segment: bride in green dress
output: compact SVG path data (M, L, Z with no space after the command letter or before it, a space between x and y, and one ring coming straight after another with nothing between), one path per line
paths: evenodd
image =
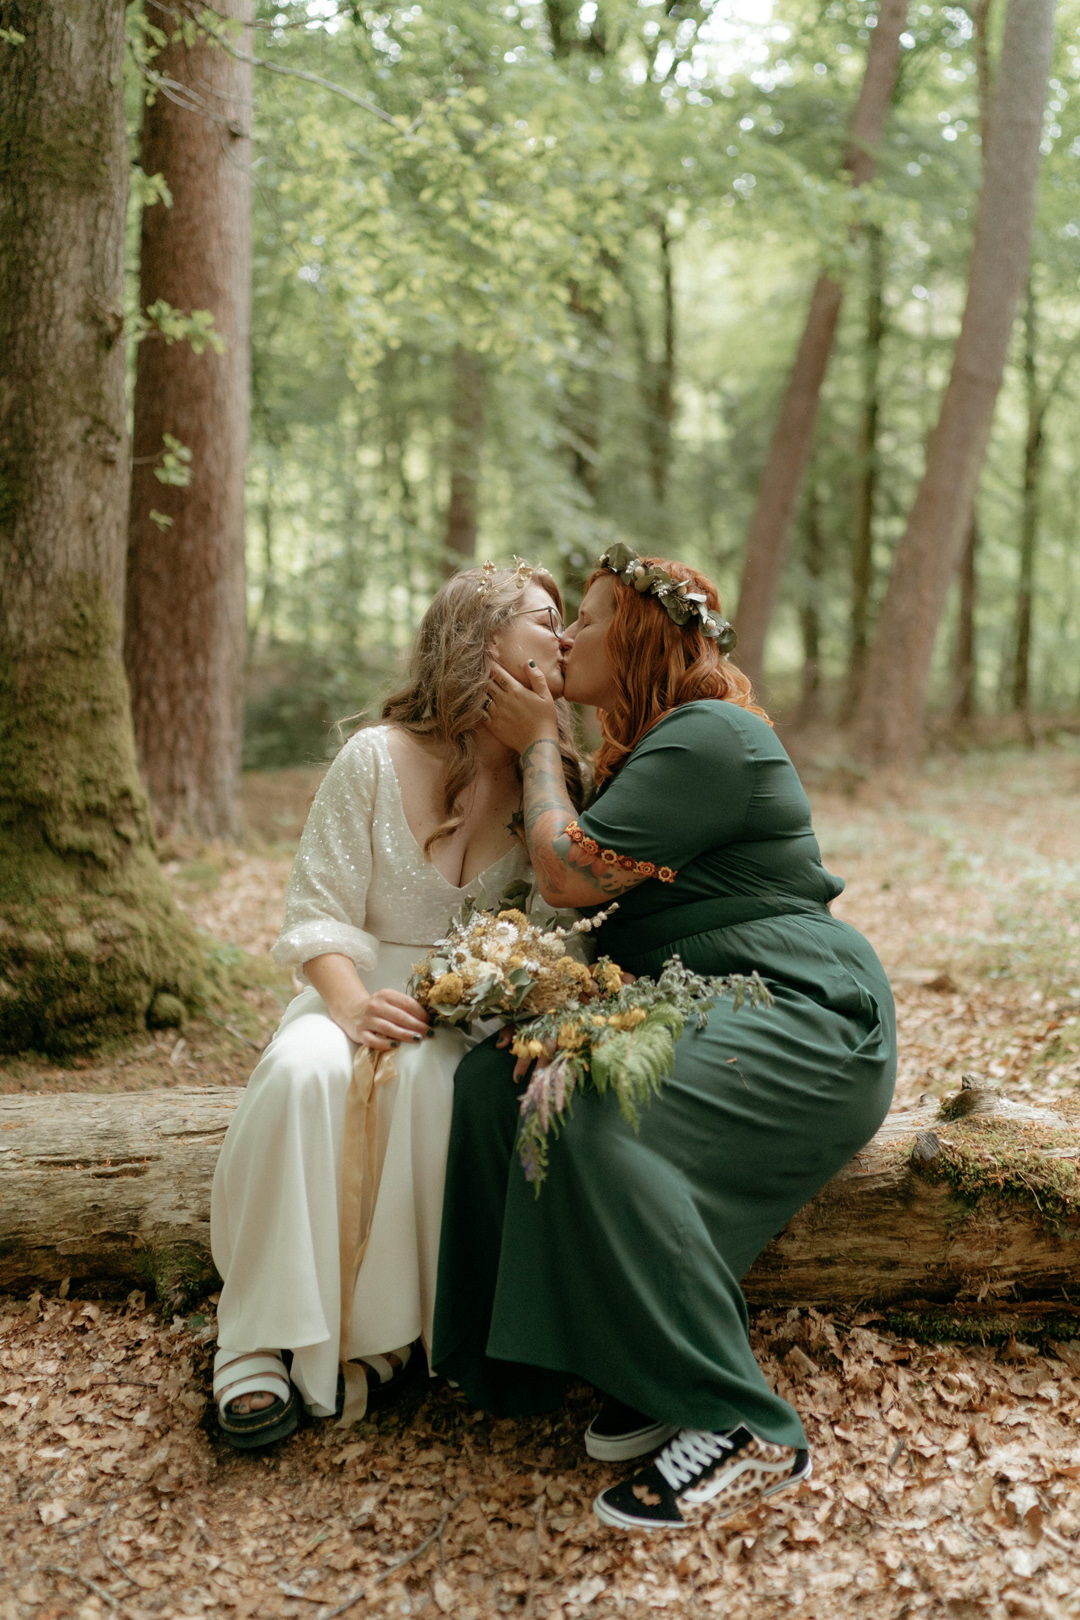
M526 834L539 889L550 904L589 911L618 900L619 908L598 932L598 948L630 973L655 975L673 954L702 974L761 972L774 998L771 1008L715 1006L704 1029L690 1028L678 1044L674 1074L644 1111L637 1132L620 1116L615 1097L584 1091L552 1152L547 1180L537 1198L514 1152L520 1094L513 1058L491 1040L473 1049L457 1071L440 1253L434 1361L478 1405L503 1416L535 1414L557 1404L570 1380L586 1379L606 1396L584 1437L588 1454L607 1461L654 1458L595 1501L600 1519L615 1526L665 1529L732 1512L806 1479L811 1467L800 1417L768 1386L751 1351L740 1279L769 1240L872 1137L889 1108L895 1077L895 1014L887 978L867 940L828 911L843 885L822 867L805 792L746 679L725 656L735 641L712 583L685 565L641 558L619 544L602 558L564 640L566 697L598 707L603 739L596 765L598 796L578 818L563 785L554 705L538 670L527 687L497 668L488 687L487 720L496 736L521 752Z

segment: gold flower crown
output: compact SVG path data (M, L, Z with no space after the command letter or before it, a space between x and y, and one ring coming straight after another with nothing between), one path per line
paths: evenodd
M676 625L697 627L706 638L716 642L720 655L727 656L737 645L736 633L731 624L708 605L706 595L690 590L690 580L675 580L666 570L654 564L645 564L640 555L620 541L612 545L599 559L598 566L609 570L640 593L653 595Z
M480 570L482 578L477 588L477 594L484 598L494 585L499 566L489 559L483 563ZM534 571L533 566L515 555L512 560L516 568L516 578L515 583L518 589L523 589L529 582Z

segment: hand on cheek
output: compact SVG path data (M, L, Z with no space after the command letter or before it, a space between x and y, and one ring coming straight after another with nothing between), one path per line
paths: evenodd
M499 741L521 753L541 737L558 737L558 721L554 702L543 674L533 662L526 670L526 682L520 682L508 671L500 666L493 667L489 680L485 705L486 722Z

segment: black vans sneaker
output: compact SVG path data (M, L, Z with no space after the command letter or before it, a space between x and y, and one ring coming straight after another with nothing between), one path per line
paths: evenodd
M589 1456L602 1461L627 1461L658 1449L679 1432L678 1426L655 1421L633 1408L613 1398L607 1398L585 1432L585 1449Z
M603 1523L619 1528L652 1530L677 1529L714 1517L721 1519L800 1483L812 1473L808 1452L765 1442L743 1426L727 1433L683 1429L650 1465L624 1482L599 1494L593 1508Z

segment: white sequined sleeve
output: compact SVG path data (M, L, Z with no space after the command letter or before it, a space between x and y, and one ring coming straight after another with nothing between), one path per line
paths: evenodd
M376 966L380 942L364 929L367 895L372 870L372 824L377 765L370 739L362 731L344 746L331 765L317 793L307 819L287 889L285 923L271 953L280 967L299 967L315 956L331 952L349 956L361 973Z

